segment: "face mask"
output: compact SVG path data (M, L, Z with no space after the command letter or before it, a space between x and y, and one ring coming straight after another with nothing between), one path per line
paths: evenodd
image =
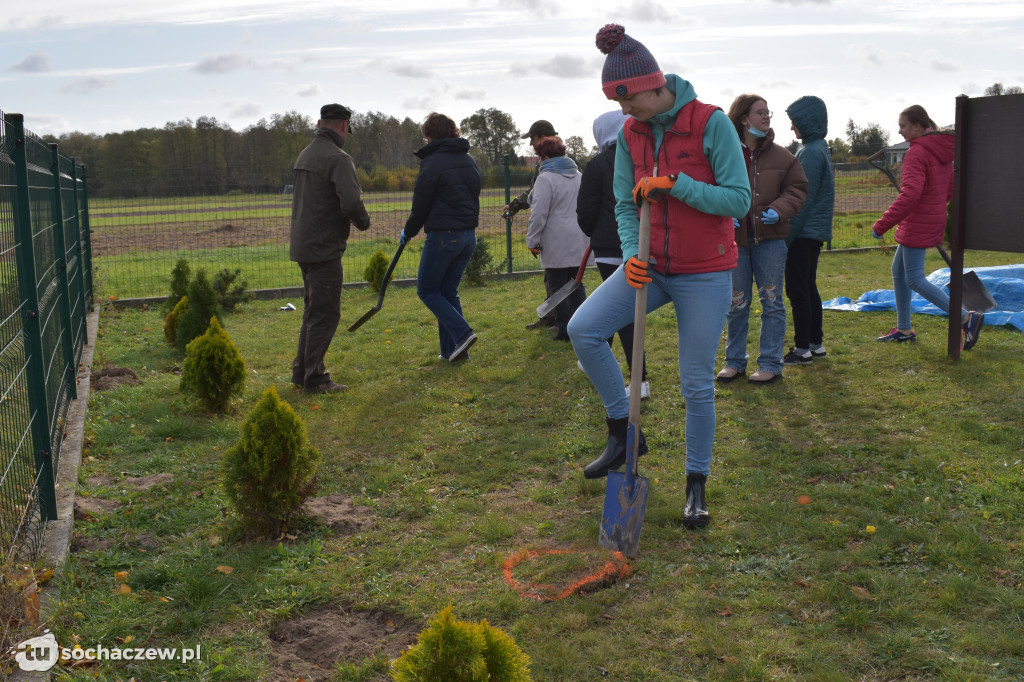
M752 126L748 127L748 132L754 137L759 139L767 137L767 132L763 132L757 129Z

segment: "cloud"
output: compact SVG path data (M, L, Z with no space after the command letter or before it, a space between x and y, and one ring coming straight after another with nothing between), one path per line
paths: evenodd
M191 70L204 74L223 74L247 68L254 68L254 62L249 58L241 54L236 52L207 57L196 63Z
M794 5L812 4L817 5L827 5L831 4L832 0L771 0L779 4Z
M910 54L902 52L891 52L873 44L861 44L852 44L848 49L849 54L860 60L862 66L872 68L891 68L896 66L919 65L919 60Z
M431 78L434 74L428 69L415 63L404 61L393 61L381 59L376 59L367 64L368 67L375 70L383 70L398 76L413 78Z
M18 71L26 73L41 73L50 71L50 56L41 50L33 53L20 62L8 68L9 70Z
M245 103L247 104L237 105L229 112L229 116L236 118L252 119L262 115L263 109L260 105L253 103Z
M394 74L400 76L414 78L428 78L432 77L432 72L424 67L407 62L390 65L389 70Z
M456 100L471 101L480 101L486 98L486 91L481 89L482 90L465 90L456 92L454 96Z
M557 16L558 12L557 4L548 0L513 0L509 4L526 10L530 13L540 18L548 18Z
M588 60L581 57L569 55L557 55L543 62L531 63L514 63L509 68L510 74L514 77L525 77L534 74L564 79L572 79L593 78L595 73L600 73L603 57Z
M311 97L318 97L323 94L323 90L319 83L314 82L302 85L295 90L295 94L300 97L308 98Z
M935 71L942 72L951 72L959 70L959 66L951 62L939 60L933 60L930 65L930 68Z
M684 21L684 16L674 10L666 8L663 4L654 0L637 0L630 3L624 15L625 20L652 23L656 22L663 23L679 23Z
M6 27L7 29L16 31L27 30L37 30L48 29L56 27L63 23L63 18L58 15L44 15L33 19L28 19L24 17L15 17L8 20Z
M572 79L593 77L594 71L584 58L567 55L556 55L556 56L541 64L536 67L539 71L555 77Z
M99 90L115 86L117 82L115 79L92 77L87 77L74 80L60 88L60 93L83 95Z

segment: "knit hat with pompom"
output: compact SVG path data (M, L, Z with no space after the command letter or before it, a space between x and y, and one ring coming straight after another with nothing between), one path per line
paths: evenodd
M664 86L667 82L654 57L643 44L626 34L623 26L616 24L607 24L597 33L596 44L599 50L607 55L602 72L602 88L608 99L615 99Z

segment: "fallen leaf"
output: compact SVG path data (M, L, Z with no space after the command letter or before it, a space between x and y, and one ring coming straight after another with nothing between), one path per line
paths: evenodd
M157 600L163 603L169 603L172 599L165 596L162 596Z
M216 569L219 572L225 575L229 575L234 571L233 567L227 566L221 565L223 566L217 566Z
M851 586L851 591L858 599L867 600L873 599L866 589L859 586Z
M809 504L812 500L808 495L804 494L798 497L797 500L798 504L803 505Z
M35 579L37 584L42 584L50 580L54 574L54 570L52 568L39 572L41 573L36 574Z
M721 610L716 612L717 615L724 617L731 616L733 612L732 612L730 607L726 606L725 608Z
M117 581L122 583L128 580L129 574L127 571L117 571L114 576Z
M876 530L875 526L871 525L867 525L865 530L868 535L873 534L877 531Z
M217 546L222 543L222 539L219 535L214 535L209 538L208 543L209 547L213 548Z
M165 442L173 442L174 438L169 436L165 438Z
M126 584L122 583L117 589L117 593L124 595L130 594L132 592L132 588Z

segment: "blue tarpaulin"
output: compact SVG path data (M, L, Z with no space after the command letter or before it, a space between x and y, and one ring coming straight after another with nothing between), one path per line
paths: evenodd
M1024 331L1024 264L971 268L990 292L997 304L995 308L985 313L984 324L989 325L1008 325ZM892 289L880 289L864 293L856 302L844 296L823 302L822 307L827 310L863 311L884 310L895 310L895 295ZM945 316L944 312L914 292L912 299L912 312ZM949 283L950 273L948 267L931 272L927 279L937 286L944 288Z

